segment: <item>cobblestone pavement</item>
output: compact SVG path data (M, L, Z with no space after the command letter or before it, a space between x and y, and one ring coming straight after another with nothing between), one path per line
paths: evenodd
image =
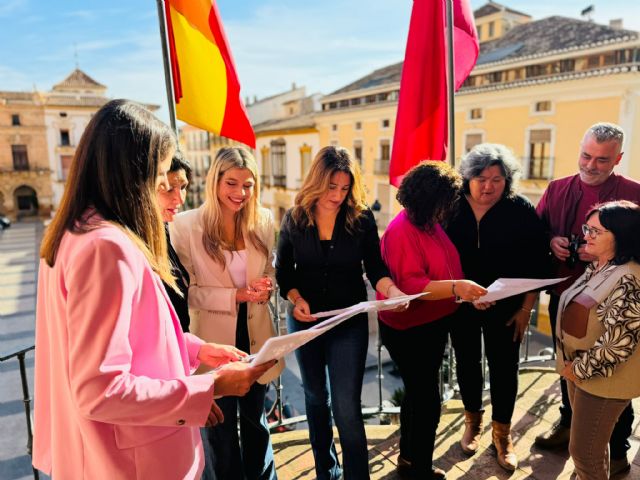
M466 457L458 445L464 426L464 417L462 402L455 397L444 405L436 442L435 465L447 470L447 480L494 480L498 479L523 480L567 480L572 478L573 464L566 451L549 452L538 449L533 445L535 436L551 428L559 417L558 409L560 393L556 372L548 368L522 369L520 376L519 395L512 423L515 450L520 462L519 468L511 474L501 469L497 464L491 448L491 435L490 426L486 425L481 441L481 450L473 457ZM315 478L312 453L308 441L308 431L300 430L272 435L279 479L284 480L310 480ZM372 479L396 480L400 478L395 471L398 449L398 425L367 425L370 473ZM640 480L640 435L637 414L631 441L632 446L628 456L633 468L629 473L615 479ZM491 405L485 400L485 424L491 417ZM636 399L634 403L635 411L640 413L640 400Z

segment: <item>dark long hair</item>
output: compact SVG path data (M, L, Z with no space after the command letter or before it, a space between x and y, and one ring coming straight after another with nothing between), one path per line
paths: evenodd
M85 233L95 226L81 218L91 207L105 220L121 228L143 252L154 270L169 284L175 285L167 258L167 248L162 219L156 200L156 182L159 162L166 158L177 147L173 132L144 107L127 100L112 100L106 104L94 115L84 131L73 159L59 208L47 230L41 246L40 254L50 266L54 265L62 237L66 231Z

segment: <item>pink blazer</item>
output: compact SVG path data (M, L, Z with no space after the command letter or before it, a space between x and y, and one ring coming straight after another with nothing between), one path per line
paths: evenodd
M160 279L152 270L142 253L120 229L103 222L100 227L86 234L65 233L53 269L41 260L39 274L36 321L35 382L35 411L33 461L35 467L57 479L199 479L203 466L203 456L198 427L204 425L213 399L213 379L211 375L190 375L198 365L197 354L202 341L190 334L184 335Z

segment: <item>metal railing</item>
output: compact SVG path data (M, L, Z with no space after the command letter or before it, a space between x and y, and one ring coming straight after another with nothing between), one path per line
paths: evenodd
M443 362L440 370L439 383L439 388L442 401L444 403L451 399L459 390L456 375L456 368L454 351L450 339L448 339ZM377 378L378 403L375 407L365 407L361 410L364 415L399 414L400 406L388 406L384 404L382 384L384 377L382 355L383 346L378 332L376 345L377 361ZM284 388L280 376L272 383L275 388L276 398L268 414L278 410L277 420L268 424L271 430L307 421L306 415L299 415L285 419L283 414L285 405L284 396ZM526 368L527 364L543 362L555 359L555 351L544 350L535 355L530 355L530 342L532 334L529 326L525 332L524 341L524 355L520 359L519 368ZM284 316L286 301L279 296L279 289L277 285L268 304L272 314L277 334L280 335L280 326ZM489 389L488 380L488 367L483 343L482 354L482 368L484 380L485 390ZM537 316L537 304L532 314Z
M377 158L374 162L374 173L377 174L387 174L389 171L390 159L388 158Z
M33 438L31 416L31 399L29 391L25 362L25 357L27 353L35 349L35 345L29 345L0 356L0 363L15 358L19 363L28 439L27 446L27 453L31 456L32 452ZM449 339L445 351L445 357L440 371L439 384L441 398L443 403L451 399L458 390L457 380L455 373L455 355ZM275 390L275 399L268 411L268 415L277 411L277 420L269 423L270 431L307 421L306 415L301 415L285 418L284 386L280 375L272 383ZM364 416L390 414L398 414L401 406L384 404L382 382L384 378L382 354L383 346L378 332L376 344L377 362L377 372L376 376L377 384L378 402L376 406L361 408ZM277 286L268 304L273 317L276 331L279 336L281 329L281 323L284 317L286 301L280 298ZM529 327L525 334L524 348L525 354L520 360L521 368L530 363L547 361L555 358L555 352L540 354L533 356L529 354L529 345L531 334ZM486 380L487 365L483 347L482 365L485 376L485 389L489 389ZM39 472L32 466L34 479L39 479Z
M35 350L35 345L31 345L0 355L0 363L11 359L16 358L19 363L19 367L22 387L23 400L24 406L28 440L27 441L27 452L30 457L32 455L33 437L33 432L31 418L31 400L26 371L25 356L30 351ZM32 466L34 479L39 479L39 471Z

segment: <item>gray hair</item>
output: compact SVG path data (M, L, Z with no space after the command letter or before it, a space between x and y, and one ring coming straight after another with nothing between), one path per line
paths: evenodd
M619 144L621 151L624 143L624 130L618 125L612 123L600 122L593 125L585 132L585 136L590 135L595 139L597 143L601 143L613 141Z
M470 180L481 175L482 171L493 166L498 166L506 180L505 189L503 196L511 196L514 192L516 183L519 176L520 168L514 155L510 149L503 145L499 144L484 143L475 146L463 157L459 169L461 175L463 179L463 191L468 194Z

